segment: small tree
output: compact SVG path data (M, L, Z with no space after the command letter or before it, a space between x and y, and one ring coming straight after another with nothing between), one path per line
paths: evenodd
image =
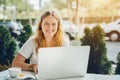
M1 26L0 27L0 63L1 65L5 65L10 66L14 57L16 53L17 47L16 40L12 37L11 36L11 35L7 27Z
M90 45L91 49L90 48L90 53L88 67L88 71L86 72L91 73L102 74L106 74L110 73L111 69L111 65L110 61L108 61L106 53L107 52L106 47L104 36L104 32L102 28L98 25L96 26L91 30L91 29L87 27L86 29L85 27L84 34L85 34L83 38L81 39L82 45Z
M23 30L22 30L20 35L18 36L17 40L20 42L19 47L21 47L28 39L32 34L32 29L30 25L28 24L24 25L24 26Z
M117 66L115 72L116 74L120 74L120 51L117 56Z

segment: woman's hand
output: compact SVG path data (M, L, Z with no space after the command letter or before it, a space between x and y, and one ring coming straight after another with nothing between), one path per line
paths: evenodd
M35 72L36 75L38 72L38 65L36 64L30 64L29 68L31 68L29 69Z
M38 65L34 65L34 71L36 75L38 72Z

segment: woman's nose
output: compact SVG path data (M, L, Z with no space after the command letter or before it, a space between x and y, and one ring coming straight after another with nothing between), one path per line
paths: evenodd
M51 29L52 27L52 25L50 25L47 27Z

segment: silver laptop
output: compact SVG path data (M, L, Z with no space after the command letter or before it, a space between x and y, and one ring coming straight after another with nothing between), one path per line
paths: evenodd
M41 48L39 49L38 58L38 76L39 80L55 80L59 79L70 78L84 76L86 74L87 70L88 62L90 47L88 46L71 46L69 47L57 47L45 48Z

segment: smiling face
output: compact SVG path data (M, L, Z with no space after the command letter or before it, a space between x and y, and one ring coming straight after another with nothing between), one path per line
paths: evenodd
M41 25L42 29L45 39L52 39L56 33L58 28L58 21L54 16L50 15L46 17L45 17L42 22Z
M35 40L36 44L38 44L36 47L36 52L38 53L39 48L44 47L52 47L63 46L64 42L64 35L63 33L61 20L59 15L57 11L55 10L47 10L43 12L40 17L38 21L37 29L36 31Z

